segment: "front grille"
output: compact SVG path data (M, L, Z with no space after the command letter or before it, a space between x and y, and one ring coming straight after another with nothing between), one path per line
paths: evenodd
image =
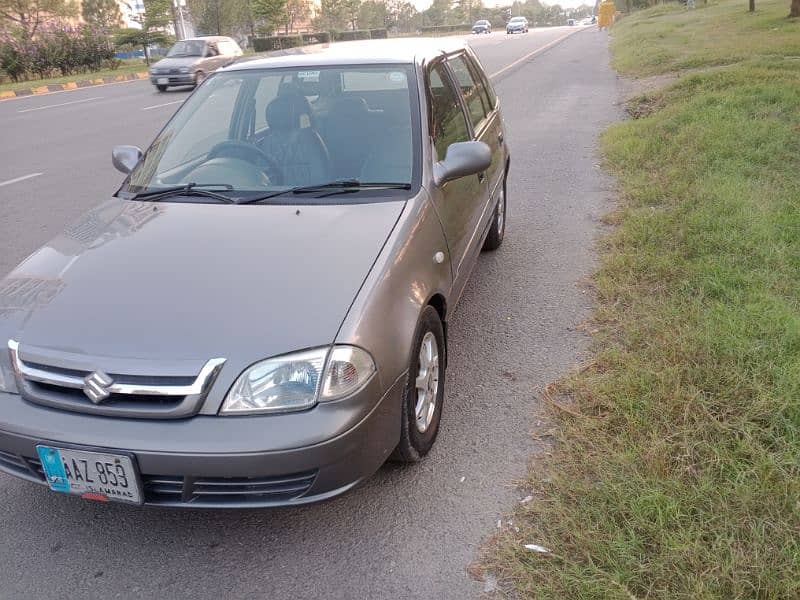
M146 504L168 506L219 507L230 507L265 506L287 502L298 498L307 493L313 484L317 474L316 470L277 476L252 478L240 477L217 477L162 475L141 474L143 498ZM44 473L39 459L0 451L0 469L30 481L46 484Z
M174 505L183 504L199 507L244 506L260 506L293 500L305 494L312 487L317 471L309 471L301 473L278 476L255 478L240 478L182 477L175 476L151 475L142 476L145 500L148 504Z
M196 414L226 360L219 358L209 359L192 374L181 373L185 366L178 367L178 372L173 374L145 375L137 373L102 372L102 359L91 360L81 356L74 357L68 368L54 364L39 357L31 360L26 359L18 342L10 340L9 347L21 394L25 400L52 408L103 416L168 419L191 417ZM99 362L101 369L97 370L95 362Z
M41 482L45 481L44 473L40 461L36 458L31 458L0 451L0 468L15 475L31 480Z
M168 413L186 399L186 396L161 396L126 394L112 394L103 401L103 406L122 411L132 411L146 406L157 418L157 412L162 411ZM55 398L63 404L62 408L83 412L87 408L94 406L82 390L34 382L30 382L29 387L43 397L48 396Z

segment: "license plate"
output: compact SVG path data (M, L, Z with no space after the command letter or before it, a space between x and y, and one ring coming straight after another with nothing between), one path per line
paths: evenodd
M157 83L160 85L165 85L169 83L169 79L167 78L157 78Z
M50 489L57 492L81 496L91 499L103 501L113 501L137 504L141 504L142 498L138 475L129 456L38 445L37 451Z

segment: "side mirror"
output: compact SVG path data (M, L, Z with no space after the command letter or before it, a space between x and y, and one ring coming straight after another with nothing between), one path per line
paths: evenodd
M130 173L139 162L143 155L142 150L135 146L130 146L125 145L115 147L112 151L112 162L115 168L121 172L126 174Z
M454 143L448 146L444 160L434 164L434 177L436 185L441 185L449 181L463 177L480 173L488 169L491 164L491 151L488 145L479 141L471 141Z

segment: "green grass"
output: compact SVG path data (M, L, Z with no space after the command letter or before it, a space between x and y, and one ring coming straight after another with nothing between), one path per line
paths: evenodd
M100 78L139 72L143 72L147 70L146 64L140 59L127 59L122 61L121 65L116 69L109 69L88 73L84 73L60 77L19 82L4 81L0 82L0 92L26 89L55 84L66 83L74 81Z
M788 11L788 2L761 2L755 19L745 14L746 2L715 4L694 14L695 47L688 48L670 36L687 28L682 14L664 6L626 18L613 30L615 63L626 72L640 74L718 64L727 55L727 68L688 73L669 88L634 102L654 112L609 128L602 140L608 167L618 176L621 207L607 218L618 227L602 244L602 265L594 279L597 302L592 322L594 358L585 368L556 385L556 401L585 417L554 410L555 438L551 455L535 464L526 483L535 499L519 508L512 519L520 531L505 531L488 547L484 565L524 598L721 598L800 598L800 65L796 40L784 37L784 50L766 30L752 28ZM623 47L634 36L662 52L657 63ZM721 23L750 51L738 61L728 55L732 40L716 33ZM553 550L548 556L523 549L523 543L537 543Z
M746 0L713 2L707 5L698 2L696 10L687 10L679 3L670 3L624 18L614 30L612 44L613 66L622 73L635 76L650 75L687 69L728 65L759 56L800 57L800 19L788 19L790 0L766 1L756 0L757 12L748 13Z

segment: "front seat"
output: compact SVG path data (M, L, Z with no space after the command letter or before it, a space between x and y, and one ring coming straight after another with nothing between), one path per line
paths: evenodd
M359 97L338 97L333 103L328 114L324 131L326 140L331 156L331 172L334 179L349 179L359 177L363 165L373 141L369 109L365 100Z
M266 120L268 129L260 145L261 149L281 167L283 185L298 186L326 183L329 179L327 150L321 138L311 126L311 110L307 98L300 94L289 94L278 96L267 105L266 112Z

